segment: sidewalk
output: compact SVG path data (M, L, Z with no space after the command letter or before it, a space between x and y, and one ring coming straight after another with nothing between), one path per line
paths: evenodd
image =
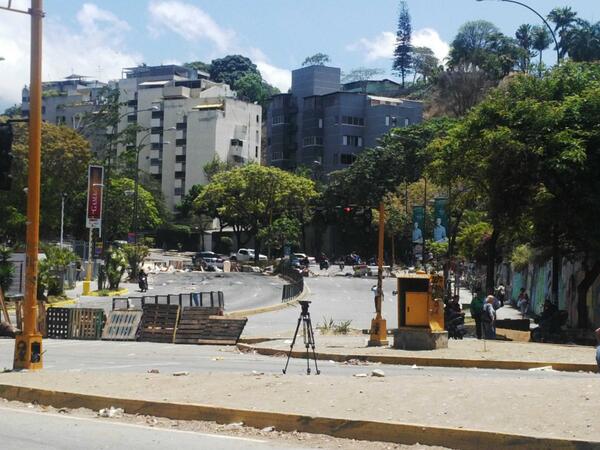
M352 336L324 336L317 334L315 338L317 351L321 359L331 359L339 361L347 361L352 359L367 360L389 364L410 364L449 367L469 367L515 369L526 369L535 367L552 366L555 370L578 371L596 371L595 354L595 347L502 341L486 341L469 338L461 340L449 340L448 348L429 351L419 351L399 350L388 347L367 347L368 335ZM291 337L287 339L276 339L247 345L241 344L241 347L268 355L287 353L291 342ZM293 350L302 358L303 346L301 342ZM389 336L391 345L394 337Z
M68 408L86 407L95 410L112 406L125 408L126 412L179 419L212 420L221 423L242 423L260 428L269 426L288 431L294 430L371 440L387 440L400 443L416 442L455 448L540 448L600 448L600 428L595 426L597 406L600 402L600 377L582 374L532 374L524 377L513 372L483 375L479 371L449 372L417 369L398 375L383 377L354 377L352 373L369 373L374 367L357 367L345 376L327 376L328 362L321 365L323 374L318 376L245 373L192 374L176 377L169 373L151 374L79 372L0 373L0 397ZM592 441L587 446L571 442L548 442L547 438ZM298 361L292 363L290 372L299 373L305 367Z

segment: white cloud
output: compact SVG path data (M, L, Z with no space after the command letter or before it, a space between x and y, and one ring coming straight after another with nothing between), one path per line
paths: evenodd
M394 33L387 31L383 31L373 39L361 38L356 42L347 46L346 49L352 51L359 51L364 53L365 61L370 62L380 59L388 59L393 57L396 39L396 35Z
M134 66L141 62L142 58L139 54L122 50L124 46L124 34L129 28L128 24L111 13L89 4L84 4L77 14L80 29L72 29L52 19L46 19L44 25L43 58L42 76L44 81L61 79L74 72L103 80L120 78L122 68ZM21 101L21 88L29 83L29 59L30 43L28 17L15 14L1 14L0 19L0 43L1 55L6 59L0 62L0 109Z
M381 59L392 59L396 43L396 37L395 33L388 31L384 31L373 38L363 38L345 47L350 51L356 51L364 53L364 58L366 62L372 62ZM448 55L449 49L449 44L442 40L440 36L436 30L429 28L423 28L413 32L411 42L413 46L423 46L431 48L438 59L442 60Z
M260 72L264 80L276 87L282 92L287 92L291 85L291 72L290 70L277 67L271 64L267 56L258 48L251 48L248 53Z
M161 1L155 0L150 3L149 10L151 17L149 28L152 34L156 36L160 35L165 28L179 35L189 41L195 41L201 39L206 39L212 41L220 51L226 51L231 49L235 35L234 31L225 29L221 27L205 12L201 9L191 4L175 0Z
M450 48L449 44L442 40L440 36L436 30L429 28L423 28L413 33L411 41L413 46L430 48L442 63L448 55Z

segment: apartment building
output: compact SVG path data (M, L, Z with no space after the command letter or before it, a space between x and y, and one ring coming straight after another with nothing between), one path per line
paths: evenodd
M411 125L422 121L422 106L421 102L369 94L372 90L356 86L347 86L351 90L346 91L340 81L341 69L327 66L310 66L292 71L292 86L289 93L274 96L267 112L267 159L269 164L285 169L293 169L299 166L304 166L327 173L348 167L363 149L376 146L378 138L393 128Z
M105 133L120 132L133 123L140 126L136 144L130 149L139 151L139 169L150 174L160 182L165 200L169 209L173 210L193 185L207 183L203 167L217 157L222 161L238 164L261 161L261 136L262 110L260 106L239 100L228 85L208 80L208 74L177 65L143 66L122 69L122 79L113 81L107 84L119 89L121 103L120 120L115 130L108 129ZM98 107L102 90L106 85L96 81L86 81L85 77L74 75L62 81L44 83L43 120L51 123L62 124L79 130L84 114L94 112ZM106 147L107 135L103 133L92 137L92 148L99 157ZM29 103L29 90L23 89L23 110L27 115ZM125 151L125 147L121 145L116 149L118 153Z

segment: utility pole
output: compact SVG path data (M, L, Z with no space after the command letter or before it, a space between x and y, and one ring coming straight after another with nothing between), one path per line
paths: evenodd
M376 316L371 323L370 338L368 342L368 346L388 346L386 321L382 316L382 306L384 297L383 290L383 265L384 257L383 255L384 247L385 206L382 199L379 205L378 255L378 278L375 299Z
M26 269L25 292L23 311L23 331L15 338L14 369L22 369L35 370L42 369L42 336L37 329L37 319L38 315L37 300L38 255L39 237L41 153L42 88L41 84L42 70L42 21L44 14L42 8L42 0L32 0L30 10L24 13L30 14L31 21L30 96L29 137L28 170L27 222L26 241ZM23 13L23 11L11 9L10 5L1 9Z

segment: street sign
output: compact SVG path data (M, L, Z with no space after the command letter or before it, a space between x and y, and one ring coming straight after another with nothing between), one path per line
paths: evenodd
M87 205L86 226L91 229L94 228L101 229L103 182L104 168L101 166L90 165L88 169L88 188Z

